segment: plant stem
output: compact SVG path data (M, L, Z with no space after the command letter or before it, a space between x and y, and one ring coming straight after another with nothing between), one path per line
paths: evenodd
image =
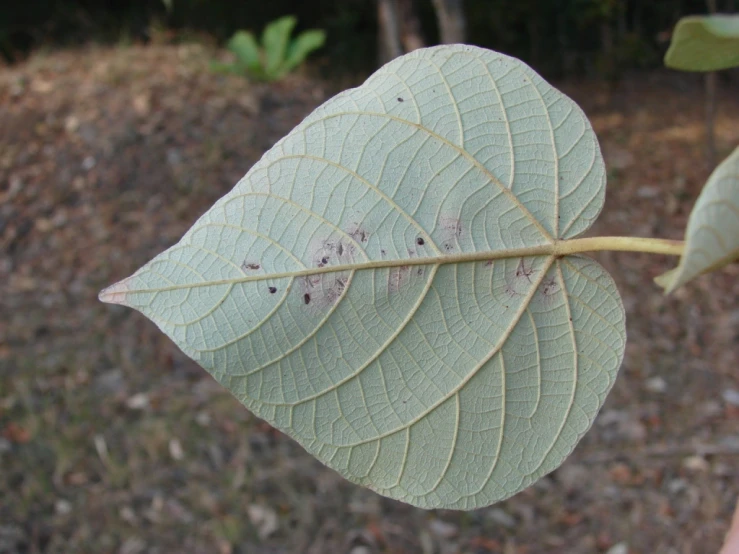
M681 256L684 249L684 242L664 239L631 237L593 237L561 241L557 241L554 246L554 255L566 255L585 252L600 251L626 251Z
M102 291L99 297L103 302L123 303L126 294L138 292L156 292L222 285L287 278L293 279L306 276L346 271L431 265L441 265L537 256L560 257L573 254L598 251L626 251L678 256L683 255L684 242L664 239L628 237L592 237L557 241L553 243L527 247L413 258L376 260L319 267L308 267L304 269L277 273L252 275L215 281L208 281L138 290L128 289L128 278Z

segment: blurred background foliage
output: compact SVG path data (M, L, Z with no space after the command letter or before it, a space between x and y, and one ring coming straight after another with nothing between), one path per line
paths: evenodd
M259 30L272 20L287 14L295 15L299 22L298 32L310 28L321 28L327 32L327 46L322 52L324 70L329 73L354 73L372 70L378 63L378 0L166 0L27 0L22 2L5 2L0 12L0 51L7 62L21 61L31 49L74 45L91 41L105 43L200 40L223 43L238 29ZM615 78L626 69L659 67L673 26L680 17L689 13L705 13L708 9L706 0L495 0L463 0L467 24L467 42L502 51L525 60L549 77L568 77L580 75ZM423 41L428 45L440 42L433 0L414 0L414 5ZM736 0L717 0L719 11L735 11Z

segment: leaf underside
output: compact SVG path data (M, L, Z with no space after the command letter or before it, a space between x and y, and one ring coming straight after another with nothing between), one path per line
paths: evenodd
M413 52L384 66L360 87L343 92L321 106L275 146L173 246L130 277L100 293L102 300L127 305L144 313L252 411L300 442L307 450L347 478L387 496L426 508L474 509L507 498L556 468L588 429L613 382L623 356L625 336L623 307L611 277L595 262L585 257L531 256L463 262L465 255L543 245L582 234L597 216L604 200L605 169L595 135L580 108L518 60L472 46L448 45Z
M668 294L701 274L719 269L739 259L739 147L714 170L703 189L690 216L686 232L686 243L685 250L677 267L654 279Z
M674 31L670 46L665 56L665 66L686 71L714 71L739 66L739 15L723 15L691 16L680 19Z

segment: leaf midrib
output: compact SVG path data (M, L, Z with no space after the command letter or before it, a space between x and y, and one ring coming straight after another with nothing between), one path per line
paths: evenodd
M154 293L203 287L217 286L291 278L349 271L358 271L374 269L429 265L442 265L493 260L500 259L539 256L549 256L557 253L557 243L526 247L464 253L438 256L384 260L373 260L351 264L339 264L331 266L306 268L302 270L263 274L227 279L194 283L186 283L164 287L155 287L143 289L127 289L125 294L148 293ZM106 289L100 293L105 295Z

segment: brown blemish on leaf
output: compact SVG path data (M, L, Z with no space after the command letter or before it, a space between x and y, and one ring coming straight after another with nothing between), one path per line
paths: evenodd
M444 217L440 218L441 230L449 233L452 237L457 238L461 238L463 234L463 229L461 221L457 218L449 217Z
M535 271L531 266L527 267L525 264L525 260L522 258L519 263L517 267L515 275L519 278L523 277L527 279L530 284L531 282L531 277Z
M243 271L250 270L258 270L261 268L260 264L252 262L247 262L246 260L242 263L241 268Z
M532 276L539 270L535 268L523 258L521 258L518 263L514 271L508 271L506 275L506 285L505 292L511 296L519 296L526 295L530 289L530 285L533 284Z
M333 305L339 300L346 288L349 281L349 276L345 273L339 273L335 274L326 274L307 276L298 280L300 294L302 295L304 304L309 305L318 310L326 309Z
M540 289L542 295L547 296L551 296L557 293L560 288L558 282L553 278L548 278L541 284Z
M398 292L407 282L411 274L410 267L408 266L391 267L388 277L388 292L393 293Z
M459 240L463 235L463 227L461 222L458 218L452 217L440 217L439 222L440 236L442 240L442 246L446 252L450 252L454 250L458 244Z
M507 285L504 290L506 294L512 297L517 296L520 294L514 290L510 285Z
M348 277L341 276L336 278L333 283L326 292L326 298L328 302L332 304L336 302L340 297L344 291L348 282Z
M312 243L310 247L311 259L313 264L320 268L324 267L332 260L338 264L346 264L354 262L354 256L357 250L356 246L352 242L331 238L321 240L317 240Z
M348 231L349 236L353 238L356 241L362 243L367 242L369 237L369 233L365 229L360 226L355 224L353 228Z

